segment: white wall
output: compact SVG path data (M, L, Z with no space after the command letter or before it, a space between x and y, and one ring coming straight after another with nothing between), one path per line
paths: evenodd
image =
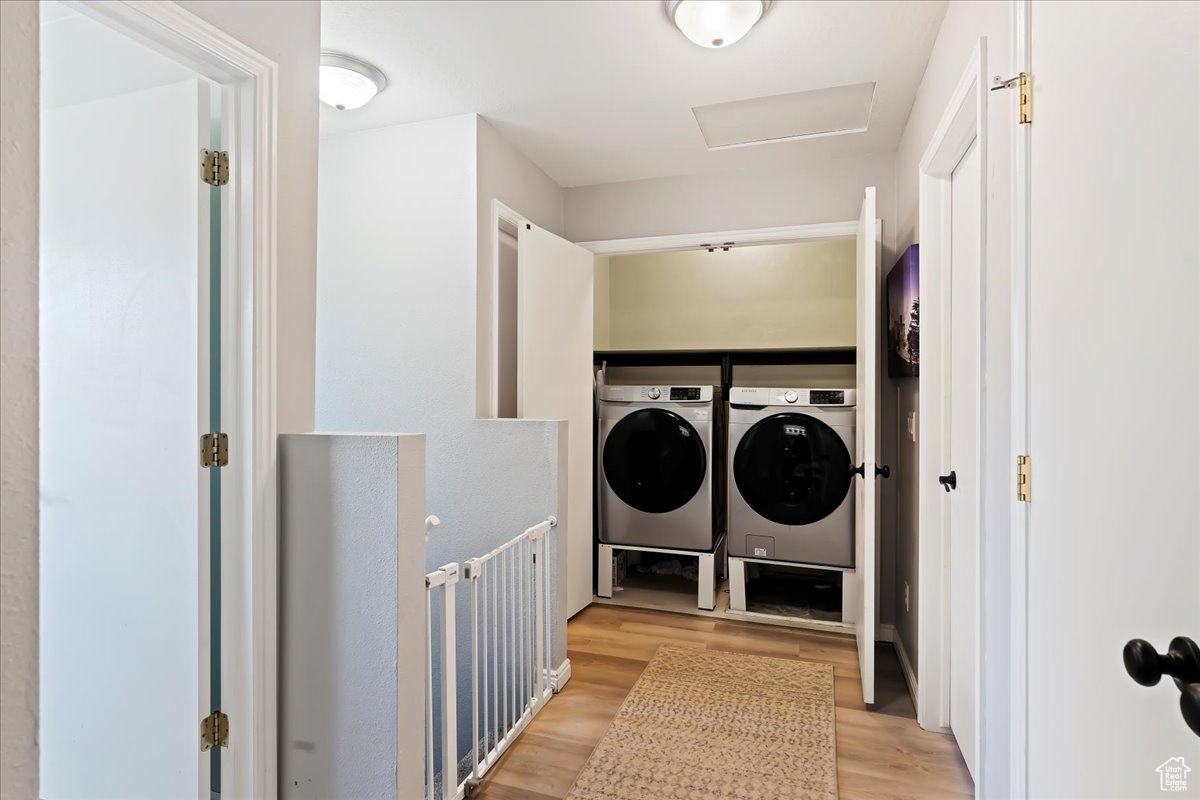
M606 285L610 347L614 349L754 349L808 347L854 347L856 334L855 242L851 239L754 246L713 251L693 250L611 256Z
M1009 491L1013 466L1009 458L1007 374L1009 363L1009 271L1010 137L1016 123L1013 92L989 92L987 273L984 277L985 307L985 384L990 388L985 401L985 464L983 557L990 566L980 590L986 593L1008 576L1007 536ZM988 37L987 75L1011 75L1010 1L1004 0L981 0L949 4L896 155L896 252L902 252L918 238L918 166L933 133L981 35ZM1008 619L997 618L986 621L982 640L983 656L984 706L979 712L988 749L980 766L980 789L993 797L1008 797L1007 754ZM896 585L896 626L914 668L918 667L917 608L917 481L909 477L896 483L907 495L899 501ZM917 406L919 390L914 379L891 381L903 399L893 415L886 417L885 435L893 442L899 464L916 465L916 445L907 438L905 416ZM910 609L904 612L903 583L910 585Z
M430 537L425 567L429 569L483 554L558 510L560 422L476 419L476 332L479 214L475 115L462 116L333 136L321 141L318 272L317 423L322 431L419 432L427 434L427 509L443 523ZM460 648L467 652L467 604L462 604ZM555 647L565 647L565 620L560 620ZM460 671L460 691L466 696L470 671ZM469 716L460 731L469 732Z
M709 232L856 220L861 210L863 187L876 185L878 214L883 221L884 257L894 250L895 230L894 157L891 153L813 162L790 170L744 171L664 178L570 188L566 190L566 237L576 242L656 235Z
M315 326L318 112L317 88L320 44L320 4L315 0L179 0L181 6L278 63L277 169L277 253L276 356L278 427L281 433L313 431Z
M38 420L38 252L39 62L38 3L25 0L0 2L0 175L0 350L0 577L0 653L4 653L0 677L0 797L31 798L38 795L38 751L36 742L38 709Z
M502 138L490 123L477 115L476 146L477 163L478 249L476 351L478 355L476 369L477 405L476 412L479 417L489 416L492 364L495 291L493 284L493 251L492 210L493 200L497 200L544 229L561 236L564 231L564 194L562 189L534 164Z
M893 264L896 257L895 153L883 154L797 163L795 168L782 170L757 170L674 177L566 189L566 237L577 242L684 233L699 233L858 220L865 186L877 187L877 215L882 221L883 265ZM880 481L881 529L880 560L880 622L891 623L895 591L893 581L895 506L894 481ZM882 392L881 418L885 420L895 416L893 392ZM881 462L894 463L894 439L884 438Z
M425 666L424 642L425 630L424 564L406 556L424 550L425 450L422 435L283 435L280 440L280 713L279 796L290 800L361 797L405 799L422 797L424 782L424 683L419 678Z

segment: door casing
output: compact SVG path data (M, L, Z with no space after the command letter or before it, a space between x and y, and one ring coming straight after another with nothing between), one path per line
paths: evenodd
M951 175L972 145L977 147L980 168L978 238L974 244L980 276L976 298L979 324L972 341L953 343L975 351L978 368L972 378L978 390L977 423L983 420L984 388L984 279L987 267L987 59L986 38L978 42L919 165L919 196L921 257L919 294L922 298L921 389L919 405L921 432L919 444L918 627L919 632L917 706L918 721L925 729L948 730L950 719L950 668L949 523L943 488L936 477L950 471L950 426L946 423L951 385L949 366L950 341ZM979 673L982 614L980 598L982 541L984 536L982 491L985 481L982 426L977 424L976 460L965 472L976 477L979 489L972 514L979 534L974 562L975 606L975 741L980 754L984 745L980 732L981 700Z

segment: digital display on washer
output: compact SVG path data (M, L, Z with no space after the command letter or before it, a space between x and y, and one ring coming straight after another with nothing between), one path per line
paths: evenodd
M812 390L809 396L809 404L813 405L836 404L844 404L845 400L845 395L844 391L838 390Z
M692 400L697 401L701 399L701 391L699 387L671 387L669 399L673 401L687 401Z

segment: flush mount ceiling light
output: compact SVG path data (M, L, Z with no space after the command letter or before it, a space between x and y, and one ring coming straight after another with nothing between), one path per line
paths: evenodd
M771 0L667 0L667 16L691 42L706 48L724 48L743 38L761 18L771 4Z
M319 81L319 97L321 101L339 110L348 110L362 107L387 86L387 81L383 73L371 64L348 55L322 50Z

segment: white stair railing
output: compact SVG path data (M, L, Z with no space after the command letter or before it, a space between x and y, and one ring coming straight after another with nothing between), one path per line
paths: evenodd
M457 783L458 769L455 640L455 586L458 580L458 564L449 564L427 575L427 686L426 690L427 800L435 800L433 673L432 592L443 586L440 638L442 782L439 800L453 800L474 795L485 775L554 693L549 679L554 667L550 624L554 611L549 569L551 535L558 522L552 516L485 555L463 562L463 577L470 583L471 625L470 635L472 744L470 774L462 784Z

